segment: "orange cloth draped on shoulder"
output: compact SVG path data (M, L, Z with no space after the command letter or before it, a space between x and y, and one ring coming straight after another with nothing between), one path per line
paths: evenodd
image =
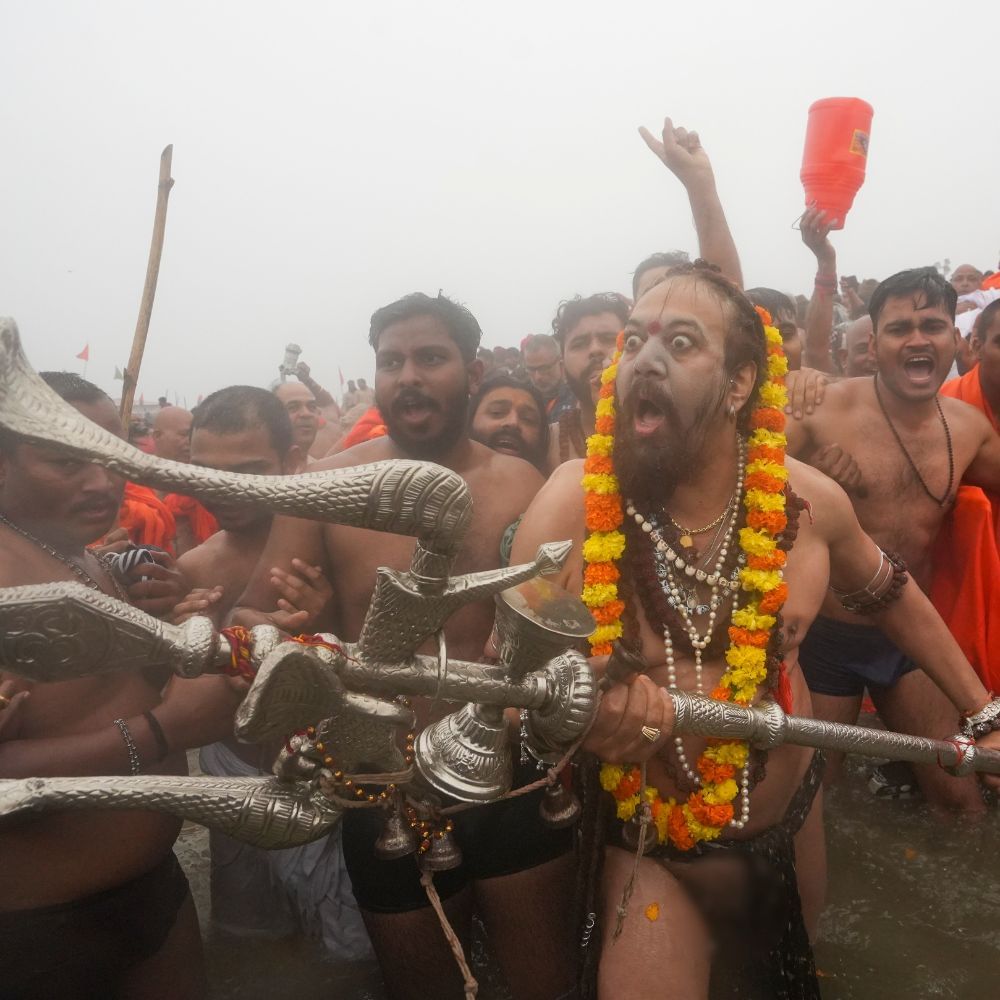
M944 520L934 546L931 600L988 689L995 690L1000 686L1000 537L1000 497L988 495L978 488L967 486L959 489L955 505ZM1000 423L982 393L978 365L962 376L946 383L940 390L941 395L957 399L974 406L987 416L995 430L1000 431Z
M128 482L125 487L124 497L119 514L119 525L126 530L132 542L138 545L148 545L164 549L173 554L176 531L176 522L170 510L152 489Z
M980 287L983 290L996 289L1000 289L1000 272L995 272L995 273L984 279Z
M364 412L340 443L340 450L346 450L354 445L386 435L387 429L377 407L372 407Z
M218 522L210 512L199 502L191 497L173 493L163 497L163 502L173 516L176 522L186 519L189 523L192 536L196 545L200 545L219 530Z
M996 432L1000 434L1000 415L993 412L983 393L979 376L979 368L978 364L964 375L946 382L940 389L940 395L957 399L977 408L987 417ZM993 523L997 545L1000 546L1000 495L992 494L987 496L993 507Z

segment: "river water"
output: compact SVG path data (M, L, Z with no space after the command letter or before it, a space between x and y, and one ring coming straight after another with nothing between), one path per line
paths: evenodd
M826 819L830 866L828 903L822 919L816 954L824 1000L985 1000L1000 996L1000 811L995 810L982 822L935 819L921 802L875 799L867 789L869 764L851 760L840 785L827 796ZM177 852L191 879L205 935L212 1000L274 1000L302 989L339 1000L383 1000L377 967L326 962L317 946L305 941L270 941L224 938L209 932L208 835L197 827L184 826ZM499 1000L506 995L479 945L473 955L482 1000Z

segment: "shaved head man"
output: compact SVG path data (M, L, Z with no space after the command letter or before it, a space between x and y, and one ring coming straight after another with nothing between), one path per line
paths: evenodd
M957 267L952 274L950 282L958 295L968 294L979 289L984 277L982 272L971 264L962 264Z
M866 315L850 323L844 331L844 346L838 350L838 360L845 375L850 378L874 375L878 371L873 349L872 333L873 329L871 317Z
M313 392L303 384L296 382L287 382L279 385L274 389L274 393L284 406L292 423L294 442L299 448L303 456L307 455L312 447L319 429L320 409Z
M175 461L190 462L190 440L192 415L188 410L175 406L166 406L159 410L154 418L152 435L157 456Z

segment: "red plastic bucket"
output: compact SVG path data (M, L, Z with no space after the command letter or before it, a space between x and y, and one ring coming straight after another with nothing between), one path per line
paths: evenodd
M814 102L809 110L800 178L804 186L807 206L814 202L832 218L839 220L835 228L841 228L857 193L864 182L873 110L871 105L859 98L828 98Z

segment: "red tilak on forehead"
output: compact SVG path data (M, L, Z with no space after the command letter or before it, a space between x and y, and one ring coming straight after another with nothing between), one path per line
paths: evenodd
M658 333L663 329L661 323L657 320L652 320L647 325L647 334L654 335Z

